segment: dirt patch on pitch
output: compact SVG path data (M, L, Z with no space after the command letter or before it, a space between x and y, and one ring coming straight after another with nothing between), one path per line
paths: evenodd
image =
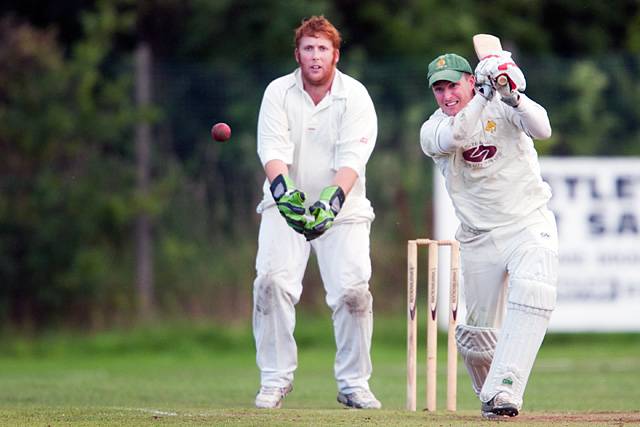
M520 422L545 425L554 425L558 426L571 425L575 423L594 424L601 426L611 426L640 425L640 412L601 412L583 413L550 413L546 414L534 413L525 413L513 418L503 418L497 422L519 423Z

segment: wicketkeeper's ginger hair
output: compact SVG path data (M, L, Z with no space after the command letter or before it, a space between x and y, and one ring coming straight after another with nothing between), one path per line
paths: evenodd
M341 42L341 36L338 30L333 25L333 24L322 15L320 16L314 16L304 19L301 24L295 31L295 46L298 47L299 40L303 37L306 36L316 37L321 36L325 37L331 41L334 48L339 50Z

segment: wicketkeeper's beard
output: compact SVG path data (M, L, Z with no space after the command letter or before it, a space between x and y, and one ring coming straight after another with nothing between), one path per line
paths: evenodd
M336 66L335 67L336 62L334 61L325 74L320 80L315 79L309 74L303 72L303 76L306 83L315 86L322 86L327 84L331 82L335 76Z

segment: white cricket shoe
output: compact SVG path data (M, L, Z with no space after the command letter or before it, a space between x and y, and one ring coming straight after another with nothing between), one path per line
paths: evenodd
M286 387L268 386L262 386L256 396L255 401L256 408L267 409L272 409L281 408L283 400L288 393L292 391L293 386L289 383Z
M512 402L509 395L504 392L500 392L487 402L482 402L481 409L482 418L493 419L504 417L516 417L519 413L519 409L518 405Z
M347 394L340 392L338 393L337 400L339 402L350 408L363 409L380 409L382 405L380 401L379 402L370 390L359 389L351 393Z

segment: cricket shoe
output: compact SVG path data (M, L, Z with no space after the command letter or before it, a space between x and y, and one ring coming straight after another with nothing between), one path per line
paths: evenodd
M493 397L489 402L482 402L481 409L482 417L488 419L498 419L504 417L516 417L519 413L518 405L510 401L508 394L503 392L500 392Z
M256 396L255 401L256 407L262 409L276 409L281 407L283 400L288 393L292 391L293 386L290 384L284 387L270 386L262 386Z
M380 401L379 402L370 390L359 389L351 393L346 394L346 393L339 392L337 396L337 401L343 404L348 407L352 408L361 409L380 409L382 405Z

